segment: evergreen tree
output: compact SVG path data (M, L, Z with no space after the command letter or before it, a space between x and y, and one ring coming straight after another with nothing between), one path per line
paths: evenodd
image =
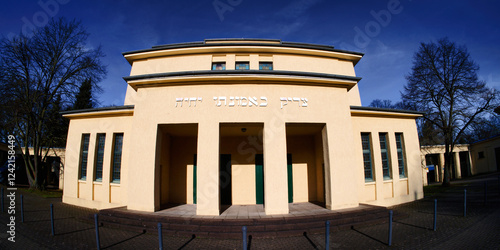
M95 107L92 96L92 83L91 85L92 79L88 78L84 81L83 81L79 88L79 92L77 93L75 102L72 109L76 110L81 109L90 109Z

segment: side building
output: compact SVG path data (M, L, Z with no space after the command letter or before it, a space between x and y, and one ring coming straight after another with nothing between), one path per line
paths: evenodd
M452 153L452 157L450 179L460 179L476 175L496 172L500 170L500 135L474 142L470 144L461 144L455 145ZM443 182L445 159L445 145L432 145L430 146L421 146L421 157L423 173L423 180L424 186L436 182Z
M409 202L423 197L423 188L419 144L415 119L422 115L416 112L362 107L357 83L362 79L355 75L354 67L362 57L361 53L339 50L331 46L287 42L267 39L213 39L200 42L156 46L149 49L123 53L132 68L130 75L124 78L128 85L124 106L65 112L64 116L70 120L67 144L63 202L97 209L124 206L128 209L153 212L175 204L196 204L197 215L220 215L223 206L241 204L264 204L265 214L288 214L289 203L310 202L321 204L327 209L338 209L355 207L362 203L386 206Z

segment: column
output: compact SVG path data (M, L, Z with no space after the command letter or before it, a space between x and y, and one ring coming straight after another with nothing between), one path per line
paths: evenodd
M279 214L288 214L289 210L288 205L288 191L287 168L286 130L284 122L276 121L276 123L265 123L264 126L264 193L264 203L266 215Z
M444 153L440 153L439 156L439 169L436 169L436 180L440 181L438 182L443 182L444 170L444 166L445 162Z
M422 172L423 182L423 186L427 186L428 184L427 175L429 170L425 167L427 166L426 162L426 159L425 154L421 154L422 169L423 169Z
M459 152L454 152L456 153L453 153L455 164L454 163L455 171L456 175L455 178L459 178L460 180L462 178L461 171L461 167L459 155Z
M328 138L326 125L325 125L321 132L323 148L324 168L324 179L325 187L324 185L325 199L325 205L327 209L332 209L332 200L330 170L329 148L328 143Z
M219 122L204 122L199 124L198 129L197 168L197 208L196 215L206 215L219 216L219 132Z

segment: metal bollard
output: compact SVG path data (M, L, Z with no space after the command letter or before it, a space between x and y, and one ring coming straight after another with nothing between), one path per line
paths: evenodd
M54 222L53 204L50 204L50 208L51 222L51 228L52 236L54 236L55 235Z
M437 227L437 199L435 199L434 202L434 216L433 227L433 231L436 231Z
M466 217L466 212L467 208L466 210L467 198L467 191L464 187L464 205L463 216Z
M325 223L325 249L329 249L329 238L330 234L329 236L330 228L330 221L327 220Z
M247 250L247 228L246 226L242 226L242 230L243 242L243 249L246 250Z
M21 201L21 220L23 224L24 222L24 211L23 200L23 196L21 193L20 197Z
M391 209L389 212L389 225L388 242L388 246L391 246L392 244L392 224L393 216L393 212Z
M96 214L94 215L95 221L95 225L96 241L97 249L100 250L100 244L99 231L98 218L98 214Z
M158 223L158 231L159 245L159 249L162 250L163 250L163 245L162 230L162 224L160 223Z
M5 188L1 187L1 208L3 214L4 211L4 189ZM500 178L499 179L500 181Z

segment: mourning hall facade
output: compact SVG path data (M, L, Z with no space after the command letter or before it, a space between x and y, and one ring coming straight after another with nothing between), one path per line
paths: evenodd
M422 114L408 111L362 107L357 83L362 79L356 76L354 68L364 54L336 49L332 46L287 42L269 39L208 39L200 42L164 45L122 54L131 66L130 76L126 76L127 90L123 106L71 111L62 114L70 120L66 151L63 202L96 209L124 207L130 210L154 212L176 204L196 204L196 215L219 216L222 206L263 204L266 215L288 214L290 203L311 202L332 210L356 207L361 203L388 206L423 198L422 170L419 144L415 119Z

